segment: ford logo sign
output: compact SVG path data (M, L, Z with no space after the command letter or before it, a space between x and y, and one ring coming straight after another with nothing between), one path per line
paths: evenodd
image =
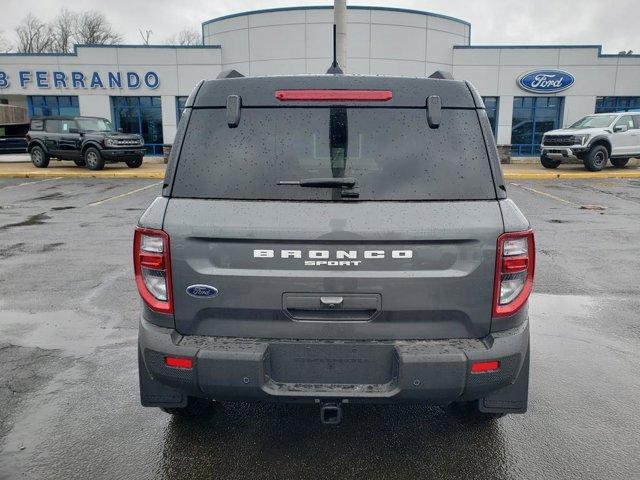
M189 295L193 297L199 298L206 297L213 297L218 295L219 293L218 289L212 286L200 284L195 284L197 285L192 285L188 286L186 290Z
M521 75L517 80L518 85L524 90L535 93L556 93L567 89L571 87L575 81L575 77L566 71L558 70L536 70Z

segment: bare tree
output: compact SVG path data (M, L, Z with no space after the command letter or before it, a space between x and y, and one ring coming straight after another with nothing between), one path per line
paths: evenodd
M52 51L55 47L55 38L53 29L51 25L43 22L33 15L30 12L22 21L15 30L18 41L16 48L18 52L29 53L39 53Z
M75 34L77 27L78 14L63 8L53 21L52 26L55 38L54 47L57 52L68 52L72 51L75 40Z
M139 29L139 32L143 42L143 45L147 45L147 47L150 43L150 38L154 31L150 30L145 30Z
M186 28L169 38L164 42L168 45L202 45L202 39L201 35L197 30L190 28Z
M114 31L111 25L103 14L97 11L89 11L78 14L76 20L76 25L74 38L77 43L89 45L108 45L117 44L122 42L122 37L118 32Z
M10 46L8 42L5 38L3 32L0 32L0 52L9 52L10 50Z

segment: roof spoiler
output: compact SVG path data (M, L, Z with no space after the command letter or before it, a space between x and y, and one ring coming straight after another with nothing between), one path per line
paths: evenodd
M427 78L435 79L448 80L454 80L453 76L450 72L442 70L438 70L434 72Z
M244 77L244 75L234 69L229 69L231 70L224 70L220 72L216 78L218 79L239 78Z

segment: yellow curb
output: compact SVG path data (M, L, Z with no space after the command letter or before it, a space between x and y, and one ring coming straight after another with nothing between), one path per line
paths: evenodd
M10 164L0 164L0 178L109 178L132 179L163 179L165 175L165 165L157 163L144 164L140 169L116 168L109 168L99 171L92 171L75 167L62 166L45 169L37 169L29 164ZM640 179L640 169L620 169L608 168L599 172L580 171L576 169L540 170L525 167L503 166L503 175L506 180L538 180L579 179L588 180L613 179Z
M543 172L539 173L531 172L503 172L504 178L507 180L545 180L568 179L586 179L590 180L609 179L615 179L640 178L640 171L632 171L628 172L622 171L607 171L603 172Z
M165 175L164 172L148 172L144 173L114 172L97 173L83 172L58 172L44 173L24 172L18 171L16 172L0 172L0 178L41 178L45 177L82 178L112 178L135 179L164 179Z

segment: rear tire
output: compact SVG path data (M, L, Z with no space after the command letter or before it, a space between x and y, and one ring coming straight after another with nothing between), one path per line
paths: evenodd
M34 146L30 152L31 160L34 166L38 168L45 168L48 166L50 159L49 155L45 152L43 148L39 146Z
M621 168L625 167L628 163L630 159L628 158L613 158L609 160L611 161L611 162L614 167Z
M596 145L589 151L584 160L584 165L587 170L595 172L600 171L605 167L609 158L608 150L605 146L601 145Z
M101 170L104 168L105 162L97 148L91 147L85 151L84 157L84 161L87 167L91 170Z
M215 404L213 401L189 396L187 400L187 405L184 407L173 407L167 408L161 407L161 410L167 413L178 417L187 418L194 418L208 416L214 413L215 409Z
M86 164L84 160L82 159L83 160L75 159L77 160L73 160L77 167L82 167L86 166Z
M550 169L554 169L558 167L561 163L561 161L559 160L552 159L544 155L540 157L540 159L541 163L544 168Z
M139 157L132 159L124 161L129 168L138 168L142 165L143 161L143 157Z

